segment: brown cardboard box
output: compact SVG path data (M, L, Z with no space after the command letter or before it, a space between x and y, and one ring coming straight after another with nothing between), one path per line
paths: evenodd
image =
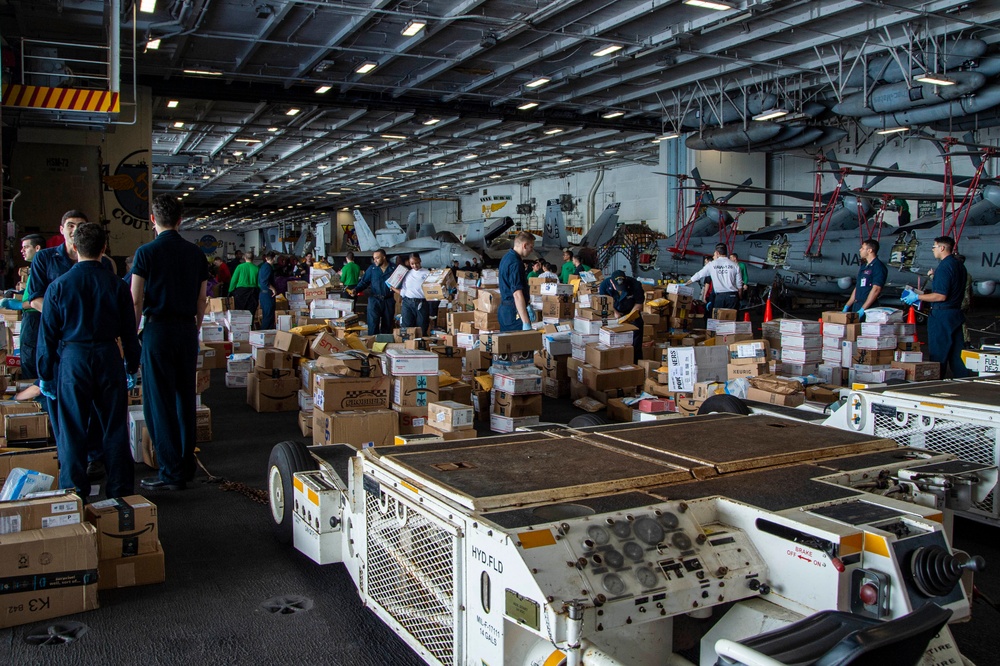
M683 398L676 401L677 412L685 416L693 416L697 415L703 401L698 400L691 398Z
M643 390L646 392L659 397L668 397L672 395L672 392L667 384L659 383L658 381L650 379L646 379L643 384Z
M435 435L444 441L471 439L478 437L476 429L466 429L447 432L439 430L429 424L425 424L422 429L423 434Z
M99 590L124 588L160 583L165 581L165 569L164 554L157 543L158 550L129 557L106 559L101 559L98 566L99 574Z
M323 299L327 298L327 291L326 287L321 287L309 288L307 287L301 292L307 302L312 300Z
M770 404L787 406L792 407L798 406L803 404L805 400L805 393L781 394L773 393L752 387L749 387L747 394L747 400Z
M206 343L201 343L204 348L204 357L202 369L207 369L226 368L228 356L233 353L233 342L208 342Z
M305 354L308 345L306 337L285 331L279 331L275 334L274 347L282 351L288 352L300 356Z
M816 385L805 386L805 396L806 400L828 404L832 404L838 400L839 394L836 386Z
M470 405L472 404L472 397L473 387L468 383L463 381L457 382L448 386L439 388L438 401L450 401Z
M712 395L725 393L725 382L710 382L698 382L694 384L694 390L691 396L696 400L703 401Z
M321 372L350 377L366 377L377 378L383 376L382 362L377 355L356 351L349 352L338 352L316 359L316 367Z
M256 412L271 412L298 411L298 380L293 376L275 379L263 378L257 373L253 373L248 377L247 392L247 402Z
M525 331L502 333L480 333L480 344L485 351L495 354L503 354L517 352L534 352L542 348L542 340L541 331Z
M577 380L575 376L570 376L570 400L576 400L584 397L588 397L589 393L589 389L584 383Z
M865 349L857 349L856 347L852 356L852 360L854 364L874 365L890 365L894 360L894 349L881 350Z
M95 527L97 534L98 550L100 559L109 559L132 556L156 551L159 547L158 536L158 516L157 507L143 496L133 495L122 498L110 499L88 504L85 509L85 519Z
M44 412L36 412L38 413L10 414L3 416L6 441L10 443L19 441L44 440L50 436L48 414Z
M428 407L410 407L394 405L392 410L398 413L398 430L399 434L417 434L422 433L422 428L427 422Z
M210 387L211 381L211 370L198 370L196 374L196 394L201 394Z
M56 490L48 492L37 498L13 501L0 502L0 534L3 534L82 523L83 504L80 498L72 490Z
M46 581L50 584L42 590L29 584L23 591L8 591L3 596L3 605L0 614L0 628L4 628L31 623L97 608L98 557L94 526L85 523L0 535L0 581Z
M304 294L305 290L309 288L309 284L307 281L297 280L289 280L286 284L286 289L287 293L295 294L300 293Z
M308 438L312 438L313 430L313 412L304 412L300 411L298 417L298 423L302 436Z
M253 350L254 355L255 369L260 370L283 369L294 369L294 358L292 354L272 347L260 347Z
M328 413L316 409L313 413L313 441L315 445L347 444L360 449L367 445L382 446L390 446L399 432L399 415L394 411L385 409L360 411L336 411Z
M417 375L415 376L405 376L397 377L392 380L392 402L397 405L403 406L426 407L429 403L439 401L439 375Z
M481 312L494 313L498 312L501 300L500 294L499 290L489 289L479 289L475 301L475 310Z
M26 449L0 448L0 488L5 483L12 469L21 468L41 472L58 479L59 469L56 447L49 447L40 449Z
M607 412L608 416L612 421L629 422L633 421L633 408L625 404L624 398L613 398L608 400L607 405Z
M854 324L858 323L858 314L855 312L829 311L822 312L822 320L824 323L847 324Z
M492 395L492 413L517 418L525 416L541 416L543 402L541 394L521 395L515 395L493 389Z
M479 390L474 387L472 399L472 405L475 411L476 419L481 422L489 423L491 414L491 397L489 391Z
M210 298L208 305L208 312L215 313L219 313L227 311L228 307L228 298Z
M447 329L452 333L456 333L460 331L460 327L463 322L472 322L474 319L474 312L468 311L452 311L447 313Z
M717 320L730 321L735 321L737 316L737 310L733 309L725 309L717 308L712 310L712 318Z
M570 393L570 380L566 377L561 378L543 377L542 386L542 395L551 398L561 398L568 397Z
M313 385L314 404L316 409L331 412L345 410L369 410L386 409L390 406L390 377L371 378L346 377L318 372L314 378Z
M770 349L767 340L759 339L750 339L752 340L738 341L729 344L729 348L730 364L742 364L751 365L768 361L770 358ZM717 336L716 343L720 344L719 336Z
M599 369L586 364L582 369L582 381L588 388L598 391L606 391L621 388L632 388L643 385L645 380L643 369L633 364L611 369Z
M341 339L337 338L331 333L324 331L320 331L315 337L309 345L310 351L317 356L326 356L340 352L345 352L351 349L349 345Z
M766 362L751 364L739 364L729 363L727 366L727 379L735 379L747 377L755 377L760 375L769 374L769 364Z
M153 469L158 469L158 462L156 456L155 448L151 439L149 431L143 426L141 437L141 444L142 462L149 467Z
M590 343L586 345L585 359L586 363L600 369L609 369L631 364L634 357L634 350L632 346L612 347L598 343Z
M494 331L499 330L499 321L496 313L477 310L473 314L473 324L477 329Z
M891 367L905 370L907 381L919 381L940 380L940 364L936 362L916 362L914 363L891 361Z
M445 432L451 432L463 430L474 429L474 410L471 406L453 402L434 402L428 406L426 423L432 425L435 429Z

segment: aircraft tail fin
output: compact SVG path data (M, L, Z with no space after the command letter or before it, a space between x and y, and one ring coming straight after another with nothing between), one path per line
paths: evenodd
M559 204L559 199L549 199L545 207L545 228L542 234L542 247L549 247L554 248L567 246L569 242L566 237L566 224L563 219L562 209Z
M581 240L580 245L590 247L600 247L610 240L614 234L618 218L618 213L620 206L620 202L616 202L608 205Z
M417 236L417 214L415 211L408 214L405 235L406 240L414 240Z
M471 247L485 249L485 242L484 221L481 219L468 223L467 225L465 244Z
M353 213L355 220L355 230L358 240L359 250L363 252L372 252L380 248L377 240L367 221L358 209L354 209Z

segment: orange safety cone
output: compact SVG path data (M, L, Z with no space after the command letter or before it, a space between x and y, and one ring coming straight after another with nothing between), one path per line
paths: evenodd
M915 308L912 304L909 308L907 316L907 324L912 324L915 326L917 322L916 317L916 312ZM919 344L919 339L914 328L913 342Z
M746 322L750 322L751 320L749 312L745 312L744 315L743 321Z
M818 321L820 325L820 335L823 335L823 330L824 324L822 316L818 319Z
M766 323L772 321L774 317L773 315L771 299L767 298L763 321Z

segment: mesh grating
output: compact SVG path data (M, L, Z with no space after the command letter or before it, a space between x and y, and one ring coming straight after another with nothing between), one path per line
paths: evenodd
M889 438L901 445L954 455L962 460L994 466L997 444L997 431L995 427L974 424L967 422L905 412L897 410L895 417L875 413L875 436ZM975 503L976 508L994 514L994 491L991 491L983 502Z
M453 534L391 494L382 491L380 495L366 494L367 548L367 596L388 613L441 664L454 665L456 604L454 568L456 540Z

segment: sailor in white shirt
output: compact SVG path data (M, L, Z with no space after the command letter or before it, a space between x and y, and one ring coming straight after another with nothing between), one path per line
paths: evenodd
M416 327L420 328L423 336L427 334L429 323L429 305L424 297L422 286L425 280L429 277L430 271L422 268L421 260L419 254L414 253L409 256L409 270L405 275L399 288L392 289L400 294L402 301L401 324L403 328Z
M692 276L685 284L689 285L707 276L711 276L714 295L714 309L739 309L739 293L743 286L741 274L738 264L728 258L728 247L721 243L716 245L713 260Z
M554 279L558 282L559 277L555 270L555 266L549 263L543 263L544 271L537 277L544 278Z

